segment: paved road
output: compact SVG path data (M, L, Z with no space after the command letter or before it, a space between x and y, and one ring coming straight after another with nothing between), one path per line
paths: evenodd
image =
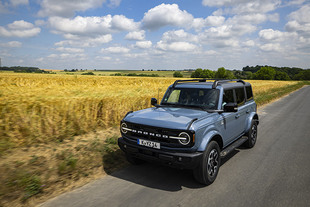
M310 206L310 87L307 86L292 94L259 110L260 118L259 133L256 145L253 149L237 149L229 157L225 159L216 180L212 185L205 187L195 182L190 171L173 169L155 165L147 164L140 166L130 166L76 190L62 195L43 204L44 207L51 206L78 206L82 207L89 206L148 206L179 206L239 206L251 207L258 206Z

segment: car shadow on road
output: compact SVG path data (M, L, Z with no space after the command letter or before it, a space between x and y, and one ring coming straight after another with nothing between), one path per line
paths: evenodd
M145 163L140 165L129 165L118 171L111 173L110 176L118 178L133 183L147 187L167 191L174 192L182 190L184 188L197 189L207 187L199 183L194 179L193 175L191 170L184 170L176 169L165 166L160 165L153 163ZM224 158L223 158L221 162L221 166L223 165L230 159L240 151L238 150L234 150Z

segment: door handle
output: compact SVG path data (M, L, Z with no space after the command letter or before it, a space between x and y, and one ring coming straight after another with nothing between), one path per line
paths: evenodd
M235 117L235 118L239 118L240 116L238 113Z
M250 112L249 108L246 112L246 113L250 113Z

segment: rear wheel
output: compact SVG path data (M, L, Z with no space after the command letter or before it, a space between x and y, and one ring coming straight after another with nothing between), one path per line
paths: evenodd
M197 181L205 185L209 185L213 183L215 180L219 171L220 165L220 149L218 143L215 141L211 141L204 152L203 155L202 159L198 167L195 169L193 171L194 176Z
M247 135L248 136L248 140L245 142L245 146L249 148L250 148L254 147L255 143L256 143L258 130L256 129L258 129L257 126L257 122L254 120L252 120L251 126L249 131Z

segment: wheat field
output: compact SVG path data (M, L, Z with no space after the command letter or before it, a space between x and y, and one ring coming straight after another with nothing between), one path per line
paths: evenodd
M0 152L13 147L28 146L37 143L44 143L57 140L60 141L70 138L76 135L81 134L95 130L117 125L126 113L131 110L137 110L150 107L150 98L155 97L161 99L169 85L177 79L173 78L130 77L89 76L75 75L41 74L0 73ZM298 84L296 81L267 81L251 80L255 96L261 96L271 90Z

